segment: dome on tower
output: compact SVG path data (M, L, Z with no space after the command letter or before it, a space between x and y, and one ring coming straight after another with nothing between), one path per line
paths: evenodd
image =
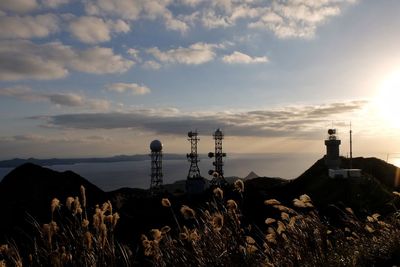
M150 148L152 152L158 152L162 151L162 149L163 145L162 145L161 141L157 140L153 140L150 144Z

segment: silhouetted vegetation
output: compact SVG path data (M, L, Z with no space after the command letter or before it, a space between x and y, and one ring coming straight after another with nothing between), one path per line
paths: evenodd
M123 189L105 194L89 184L77 188L73 196L70 191L61 192L54 186L49 187L61 194L60 198L44 196L47 200L45 204L43 198L36 197L37 203L30 203L47 214L37 217L28 215L16 217L12 220L24 220L17 229L0 242L0 266L230 266L391 266L400 263L400 215L398 211L400 194L367 173L357 180L335 180L327 178L323 164L319 161L301 176L290 182L278 179L257 178L244 182L239 180L223 189L215 188L197 196L175 195L166 193L158 196L152 196L146 190ZM22 181L9 177L1 184L3 192ZM5 202L24 205L22 200L1 199ZM43 178L49 185L55 182L49 178ZM25 166L29 171L37 167ZM85 182L76 176L76 182ZM44 170L50 176L54 173ZM13 198L10 191L7 198ZM12 209L7 211L12 215Z

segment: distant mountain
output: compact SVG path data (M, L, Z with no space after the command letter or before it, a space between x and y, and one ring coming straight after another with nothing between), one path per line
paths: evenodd
M257 178L260 176L256 174L256 173L252 171L244 178L242 179L244 180L248 180L252 179Z
M64 158L66 159L61 158L41 159L32 158L24 159L18 158L7 160L0 161L0 168L11 168L19 166L26 163L31 163L42 166L63 165L67 165L81 163L107 163L129 161L138 161L149 160L149 156L146 154L139 155L120 155L109 157L97 158ZM162 156L166 159L174 160L177 159L187 159L183 155L177 154L165 154Z

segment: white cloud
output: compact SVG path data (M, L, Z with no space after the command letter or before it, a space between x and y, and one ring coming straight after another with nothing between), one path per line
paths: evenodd
M128 48L127 50L127 54L128 54L137 62L142 62L142 60L140 56L140 50L133 48Z
M197 5L203 1L204 0L180 0L180 2L184 5L190 6L193 7L197 6Z
M41 0L41 4L45 7L52 8L56 8L62 5L68 4L71 1L69 0Z
M44 14L46 15L28 16L0 16L0 38L14 39L15 38L21 38L25 39L34 38L46 37L53 33L59 32L59 19L55 15L51 14Z
M151 60L144 62L143 67L144 68L146 69L157 70L161 68L161 64L158 63L158 62Z
M85 43L94 44L111 40L111 34L113 31L119 33L123 32L124 33L129 32L130 28L128 24L121 20L114 21L110 20L109 21L105 21L101 18L89 16L83 16L85 17L80 17L70 22L69 29L73 36L80 41Z
M34 0L1 0L0 3L0 10L7 11L9 11L17 13L25 13L33 10L37 8L38 7L38 3Z
M107 90L116 92L121 93L129 92L134 95L142 95L150 93L151 91L147 86L143 85L139 85L135 83L114 83L107 86Z
M263 1L234 1L230 0L210 1L202 1L200 5L197 1L189 1L181 0L182 4L194 7L196 6L196 10L189 14L181 14L180 16L185 21L191 25L198 23L209 29L235 26L239 19L250 28L264 29L272 32L279 38L310 38L314 36L318 26L326 22L330 18L340 15L342 9L351 4L355 4L356 0L285 0Z
M18 87L4 88L0 88L0 96L10 97L24 101L43 101L51 103L55 105L63 106L68 107L77 107L85 109L96 110L100 110L104 111L109 109L110 105L109 101L101 99L89 99L82 95L74 93L67 92L61 93L57 93L37 92L28 87Z
M257 28L270 30L279 38L309 38L314 37L317 27L326 21L331 17L337 16L341 13L341 9L346 5L355 3L355 0L325 0L321 1L307 0L292 0L288 1L277 1L269 8L255 21L248 24L249 28Z
M0 42L0 80L42 79L56 79L64 77L72 70L95 74L120 73L127 71L135 62L125 59L121 56L113 53L112 48L94 47L83 50L76 49L58 42L47 43L43 44L35 44L29 41L16 40L14 41L4 41Z
M185 22L178 19L172 13L167 6L173 2L169 0L88 0L85 4L86 11L89 15L112 16L120 17L127 20L136 20L143 18L152 20L159 19L163 20L166 28L172 30L176 30L184 33L188 28Z
M171 49L166 51L161 51L156 47L150 48L146 51L153 56L158 60L165 63L177 63L191 65L196 65L205 63L210 61L214 59L216 55L214 49L218 47L218 45L203 43L196 43L186 47L179 47L175 49Z
M234 64L245 64L260 63L264 63L268 62L268 58L266 56L260 57L252 57L246 54L236 51L233 52L233 53L229 55L225 55L222 59L225 63Z

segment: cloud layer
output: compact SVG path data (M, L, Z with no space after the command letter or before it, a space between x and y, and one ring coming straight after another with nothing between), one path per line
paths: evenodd
M325 127L326 122L339 116L352 113L362 109L366 102L362 101L356 101L345 103L332 103L327 105L313 106L289 107L277 110L258 110L243 112L224 112L215 114L207 113L198 113L184 114L175 109L161 110L147 109L137 110L125 113L93 113L67 114L36 118L32 119L37 119L44 120L45 126L78 129L131 129L162 134L180 135L191 129L197 129L201 132L210 132L218 128L222 128L228 135L237 136L278 137L309 138L315 136L321 127Z
M25 87L16 87L12 88L0 88L0 96L11 97L19 100L28 101L43 101L51 103L57 105L68 107L77 107L85 109L94 110L107 110L111 107L109 101L101 99L89 99L82 95L74 93L52 93L36 92L29 88Z
M114 54L113 50L109 48L99 47L94 47L82 50L76 49L58 42L42 44L35 44L29 41L18 40L6 41L0 42L0 80L38 79L55 79L65 77L71 70L95 74L120 73L127 71L134 63L132 60L125 59L120 55Z

